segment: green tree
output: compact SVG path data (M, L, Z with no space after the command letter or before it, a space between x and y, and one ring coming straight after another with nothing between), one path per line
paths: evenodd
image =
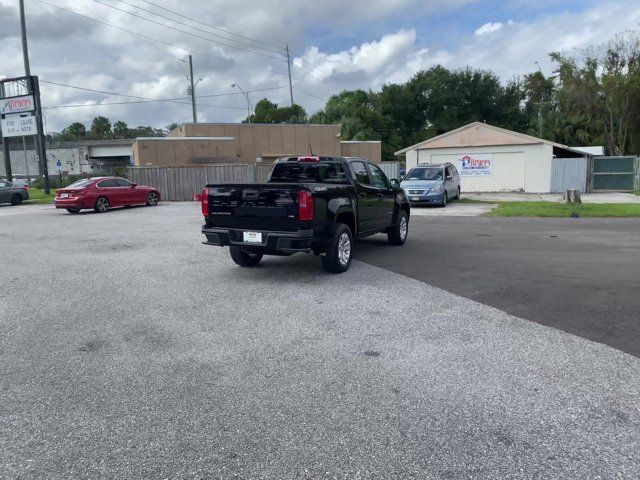
M166 133L167 134L180 127L179 123L173 122L172 123L165 125L164 130Z
M254 111L250 118L251 123L307 123L307 114L302 106L295 104L290 107L279 107L277 103L272 102L265 98L256 103ZM248 118L242 121L246 123L250 120Z
M111 124L108 118L103 116L99 116L94 118L92 124L90 134L95 139L106 139L111 138Z
M609 155L622 155L638 148L640 141L640 37L636 32L630 32L616 37L602 47L585 49L574 55L558 52L550 53L552 59L557 63L560 86L559 94L566 102L565 115L578 124L584 125L584 130L578 133L586 140L601 138Z
M85 137L86 133L86 128L81 122L75 122L63 129L60 135L63 140L76 140Z
M121 139L130 138L130 132L128 127L126 123L122 121L116 121L113 126L113 137L117 139Z

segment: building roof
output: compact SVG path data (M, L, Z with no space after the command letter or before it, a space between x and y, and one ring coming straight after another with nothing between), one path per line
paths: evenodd
M443 148L451 148L467 146L471 147L505 145L527 145L544 144L572 152L584 156L585 152L578 151L567 146L539 138L480 122L475 122L416 144L395 152L395 155L401 155L416 149ZM471 142L467 145L463 144L465 139L469 140L474 135L467 135L471 129L475 135L481 135L491 138L485 143ZM456 136L462 140L457 143L453 141Z

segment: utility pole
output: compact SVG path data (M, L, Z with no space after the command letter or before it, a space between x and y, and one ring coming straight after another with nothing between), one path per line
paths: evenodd
M2 140L4 153L5 175L6 179L11 182L13 179L11 164L10 157L10 153L9 138L3 135ZM0 98L4 98L5 94L4 89L4 84L0 83Z
M39 171L43 178L44 188L46 194L50 194L50 189L47 163L45 138L43 130L42 112L38 77L31 77L28 49L25 17L24 0L19 0L19 7L22 45L25 76L30 92L34 95L36 123L38 130L38 138L34 141L38 157Z
M290 55L288 45L286 42L287 65L288 63L288 76L289 82L290 96L291 106L295 105L294 104L292 88L291 72L290 63Z
M197 116L195 94L195 89L193 69L192 55L189 55L190 82L191 88L191 99L192 105L193 123L196 124L197 122Z
M22 45L24 68L25 72L25 76L30 76L30 67L28 51L27 39L25 17L24 0L19 0L19 9L20 17L21 33Z

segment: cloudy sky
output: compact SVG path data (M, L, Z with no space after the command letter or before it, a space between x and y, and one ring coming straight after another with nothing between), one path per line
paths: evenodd
M469 65L495 71L504 81L539 68L549 74L553 69L547 52L601 44L618 32L640 29L640 2L636 0L356 0L234 0L25 0L32 73L41 78L43 98L48 130L58 131L75 120L87 124L97 115L127 122L129 126L150 125L160 128L169 123L191 121L191 108L186 93L189 53L193 56L197 86L199 121L237 122L246 116L246 98L230 85L237 84L248 92L253 103L265 97L285 106L290 102L284 46L287 42L292 50L293 99L312 113L320 109L330 95L352 88L379 89L384 82L403 82L420 70L438 63L453 68ZM17 0L0 0L0 78L23 75ZM103 91L96 93L71 86Z

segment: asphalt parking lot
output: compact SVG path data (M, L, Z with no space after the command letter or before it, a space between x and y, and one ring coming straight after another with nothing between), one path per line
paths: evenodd
M168 204L157 207L71 215L40 205L0 211L0 460L0 478L189 478L637 478L640 474L640 359L613 348L514 316L389 270L356 260L345 275L326 274L315 257L266 258L258 269L241 269L231 262L225 249L201 246L199 206L192 204ZM360 259L415 253L417 238L402 248L381 245L375 237L359 246ZM433 218L423 218L425 233L435 228ZM421 227L415 221L410 235L417 236ZM445 254L445 243L438 243L438 253Z
M402 274L508 312L514 315L606 344L640 357L640 219L604 218L505 218L487 217L467 218L439 217L422 218L415 216L411 222L409 240L402 250L393 249L384 255L379 255L379 247L385 244L384 235L362 240L356 253L356 258ZM418 212L441 209L419 208Z

